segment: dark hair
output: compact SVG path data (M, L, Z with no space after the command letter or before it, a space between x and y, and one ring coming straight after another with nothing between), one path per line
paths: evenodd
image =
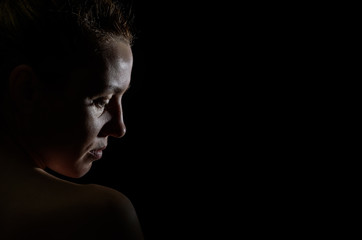
M97 48L111 39L119 39L125 41L131 45L134 39L132 26L133 16L131 10L131 1L101 0L0 0L0 80L5 82L14 67L21 64L26 64L32 66L41 75L47 74L41 71L57 71L58 74L66 69L71 68L80 63L79 59L86 59L89 55L97 53ZM55 65L58 70L55 70Z

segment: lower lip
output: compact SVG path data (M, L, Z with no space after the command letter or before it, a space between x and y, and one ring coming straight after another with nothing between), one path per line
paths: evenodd
M103 152L102 150L92 150L94 151L90 151L90 154L97 160L101 158L102 158Z

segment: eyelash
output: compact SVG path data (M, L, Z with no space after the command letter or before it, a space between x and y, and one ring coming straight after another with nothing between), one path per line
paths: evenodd
M98 108L102 109L106 107L109 103L109 99L105 98L100 98L98 99L97 99L93 101L93 105L97 107Z

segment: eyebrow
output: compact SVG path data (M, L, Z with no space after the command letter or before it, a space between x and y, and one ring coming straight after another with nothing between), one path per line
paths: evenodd
M118 86L112 85L107 85L103 88L107 91L111 91L117 94L122 92L126 92L130 87L132 85L127 85L129 86L125 89L119 88Z

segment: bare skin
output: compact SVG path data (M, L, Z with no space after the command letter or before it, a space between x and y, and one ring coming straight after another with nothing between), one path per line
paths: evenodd
M6 150L0 149L1 158L11 161L0 161L0 210L1 214L0 221L0 239L121 239L138 240L143 239L136 213L130 201L120 192L103 186L91 184L87 185L76 184L59 179L49 174L30 161L25 164L22 160L28 160L21 150L15 146L8 145Z
M31 69L27 66L20 66L14 70L10 78L10 106L15 109L7 114L13 125L1 134L0 143L0 239L95 239L144 240L135 209L129 199L121 193L111 188L93 184L77 184L60 179L47 173L44 169L48 167L61 174L71 177L80 177L87 173L94 161L99 160L99 156L93 154L94 151L100 152L107 145L108 137L122 137L125 133L121 103L122 96L129 86L132 63L132 55L128 44L113 40L104 50L103 54L88 68L75 71L72 75L72 85L65 94L56 96L42 92L37 87L37 81ZM25 91L21 91L25 87L30 87ZM23 97L22 92L28 93ZM103 103L98 103L100 98Z
M5 164L1 160L0 171L0 210L1 214L0 223L0 239L121 239L138 240L143 239L136 213L130 201L121 193L112 189L94 184L84 185L71 183L54 177L38 167L29 163L25 164L21 161L27 158L19 158L19 150L14 147L9 154L10 147L5 152L2 148L0 153L3 159L11 160L11 164Z

